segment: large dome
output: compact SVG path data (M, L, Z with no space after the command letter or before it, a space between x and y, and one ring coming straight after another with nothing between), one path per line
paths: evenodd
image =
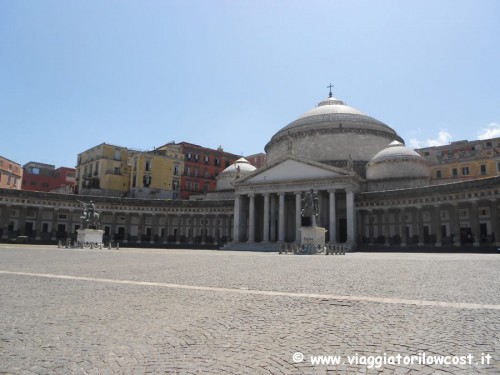
M407 147L403 144L397 141L392 141L387 147L376 154L366 166L366 174L367 180L377 180L392 179L396 178L400 179L429 178L430 172L427 160L415 151Z
M329 97L319 103L317 107L311 109L276 133L265 147L267 155L267 161L271 163L289 153L297 157L326 163L340 167L344 167L350 158L355 162L354 166L363 167L378 152L386 147L388 143L394 140L403 141L394 130L382 122L371 117L335 98Z
M250 164L249 161L243 157L235 161L235 163L229 166L221 172L217 178L217 191L234 190L233 184L235 180L256 170L256 167Z

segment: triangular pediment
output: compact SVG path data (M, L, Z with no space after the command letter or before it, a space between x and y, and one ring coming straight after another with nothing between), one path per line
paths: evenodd
M318 179L341 177L352 175L352 173L329 165L307 160L300 160L291 156L289 156L273 164L255 171L250 175L246 176L237 183L249 184L266 182L299 180Z

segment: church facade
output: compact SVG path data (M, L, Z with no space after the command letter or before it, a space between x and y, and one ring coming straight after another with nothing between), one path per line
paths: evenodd
M275 134L266 146L267 166L237 178L233 183L235 196L232 248L272 248L272 244L286 242L300 242L300 231L303 221L301 214L301 195L311 188L318 192L320 203L319 225L327 229L326 240L330 243L343 243L352 248L364 245L375 245L405 247L410 246L465 246L499 245L495 235L500 235L500 221L498 215L498 200L500 192L500 177L435 185L431 183L429 165L424 157L404 145L404 141L392 128L333 97L329 97Z
M34 242L48 242L71 237L81 225L79 221L80 205L77 200L93 200L101 216L106 239L118 241L130 246L185 247L220 247L245 250L275 250L280 243L300 243L300 229L308 223L301 215L302 195L312 188L317 192L320 209L317 224L326 229L326 241L333 244L342 243L353 249L365 246L412 247L499 246L500 228L498 200L500 194L500 176L457 182L446 180L441 184L431 182L429 165L424 157L404 145L404 141L394 129L335 98L330 93L329 97L277 132L265 146L267 163L258 170L242 157L217 176L217 191L180 200L80 196L0 189L0 240L7 241L22 238Z

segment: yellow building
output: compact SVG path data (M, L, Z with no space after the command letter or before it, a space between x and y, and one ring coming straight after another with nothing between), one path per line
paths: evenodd
M433 184L439 184L457 181L481 179L500 175L500 138L469 141L468 140L453 142L448 145L423 148L415 150L427 159L429 163L431 171L431 179Z
M130 185L130 196L137 198L164 199L180 199L180 181L183 169L184 157L180 152L175 153L175 149L164 149L158 148L153 151L147 152L132 152L131 157L131 168L132 166Z
M128 193L130 186L130 174L129 157L130 151L126 148L103 143L83 152L78 155L76 170L76 193L87 195L110 196L123 196Z

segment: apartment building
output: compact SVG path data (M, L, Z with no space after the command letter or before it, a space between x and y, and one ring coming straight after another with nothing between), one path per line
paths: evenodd
M416 151L427 159L429 163L431 172L431 180L433 184L439 184L454 181L465 181L486 178L500 175L500 138L494 138L490 139L469 141L465 140L450 143L446 145L417 149Z
M156 149L153 151L132 153L131 158L131 168L130 197L137 198L162 199L180 199L181 176L183 170L184 156L180 151L180 145L176 153L175 146L170 149Z
M74 168L64 167L55 168L55 165L31 161L23 166L22 190L53 192L66 193L70 194L74 192L75 182L76 177Z
M128 148L103 143L78 154L77 158L76 175L76 183L75 192L78 194L104 196L124 196L129 192L131 175L130 172L129 157L131 153Z
M180 199L188 199L192 195L196 195L216 191L216 178L220 172L235 162L240 156L231 153L225 152L220 145L217 149L213 149L186 142L176 143L172 142L158 148L162 150L177 150L184 155L184 169L181 178Z
M21 189L21 185L23 174L23 170L20 164L17 163L4 157L0 156L0 188L15 189Z

